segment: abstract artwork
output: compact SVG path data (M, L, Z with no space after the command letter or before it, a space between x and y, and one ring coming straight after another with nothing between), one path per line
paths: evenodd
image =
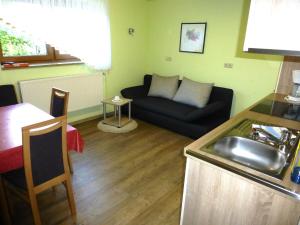
M179 51L181 52L198 53L203 54L204 50L205 36L206 31L207 23L182 23L181 26L180 46Z

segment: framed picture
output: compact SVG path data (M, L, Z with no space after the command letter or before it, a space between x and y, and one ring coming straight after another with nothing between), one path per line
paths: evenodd
M207 23L182 23L181 25L180 44L179 51L181 52L196 53L203 54L204 52L205 37L206 31Z

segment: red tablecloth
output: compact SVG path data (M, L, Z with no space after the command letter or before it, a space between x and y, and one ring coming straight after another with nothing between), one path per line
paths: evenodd
M52 116L28 103L24 103L5 107L0 107L0 174L16 169L23 167L22 139L21 130L22 127L25 126L43 121L53 118ZM67 131L67 146L68 150L74 150L78 152L82 152L84 143L77 129L69 125L68 124Z

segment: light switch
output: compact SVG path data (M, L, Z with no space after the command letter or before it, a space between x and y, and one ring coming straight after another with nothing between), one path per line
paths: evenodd
M172 61L172 57L168 57L170 56L166 57L165 59L167 62L171 62Z
M231 63L224 63L224 68L233 68L233 64Z

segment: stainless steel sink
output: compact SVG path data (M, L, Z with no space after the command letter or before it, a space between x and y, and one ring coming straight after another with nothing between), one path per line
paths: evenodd
M276 143L268 137L255 139L251 135L254 124L262 124L261 128L269 127L270 128L279 128L270 124L265 124L258 121L250 120L247 119L242 121L230 130L210 143L204 148L206 152L232 161L243 165L279 179L283 178L287 169L291 162L295 153L300 134L300 132L298 131L286 128L281 128L290 132L290 138L288 142L282 143L279 141Z
M227 136L219 140L214 144L212 149L212 153L247 166L254 169L258 170L271 175L280 175L284 168L287 162L287 156L276 149L272 146L265 144L249 139L243 137L233 136Z

